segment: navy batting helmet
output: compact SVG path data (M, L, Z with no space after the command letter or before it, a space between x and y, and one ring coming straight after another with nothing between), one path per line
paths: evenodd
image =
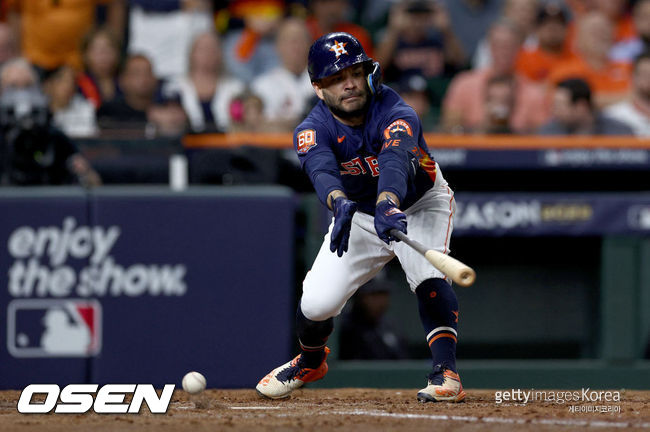
M374 93L379 84L379 80L381 75L379 64L368 57L359 41L353 35L343 32L325 34L314 42L310 48L308 60L308 72L312 81L316 81L335 74L340 71L346 68L357 64L364 63L368 64L368 83L371 91Z

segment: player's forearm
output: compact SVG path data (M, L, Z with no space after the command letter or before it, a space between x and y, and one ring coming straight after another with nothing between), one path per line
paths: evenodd
M338 165L334 156L331 152L314 153L303 161L303 168L305 172L309 177L313 185L319 200L331 210L330 194L337 191L343 191L344 189L338 169Z
M321 172L323 171L311 174L310 177L319 200L330 209L332 208L331 203L333 199L338 197L340 193L344 190L339 177L330 172ZM332 193L337 196L332 197Z
M380 175L378 181L378 192L377 201L380 201L386 197L389 192L396 203L401 203L406 194L410 177L411 166L409 153L402 150L392 150L388 151L383 151L378 158Z

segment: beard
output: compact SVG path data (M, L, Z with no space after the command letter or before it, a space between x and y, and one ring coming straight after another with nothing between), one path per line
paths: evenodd
M338 117L345 120L352 120L364 115L368 107L370 98L366 89L345 93L338 98L327 92L323 92L324 101L325 103L333 114ZM361 98L359 100L354 102L348 108L344 104L345 99L353 96Z

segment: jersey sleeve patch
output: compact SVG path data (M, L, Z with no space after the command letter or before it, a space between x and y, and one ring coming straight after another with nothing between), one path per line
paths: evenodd
M313 129L308 129L302 131L298 133L296 137L297 145L297 153L302 155L306 154L309 150L317 145L316 140L316 131Z
M384 131L384 136L386 140L402 137L406 134L412 137L413 135L412 129L409 123L402 119L398 119L390 124Z

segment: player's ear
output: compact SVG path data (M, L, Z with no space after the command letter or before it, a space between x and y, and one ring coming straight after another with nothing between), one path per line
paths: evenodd
M319 82L315 81L312 81L312 86L316 94L319 99L324 100L322 89Z

